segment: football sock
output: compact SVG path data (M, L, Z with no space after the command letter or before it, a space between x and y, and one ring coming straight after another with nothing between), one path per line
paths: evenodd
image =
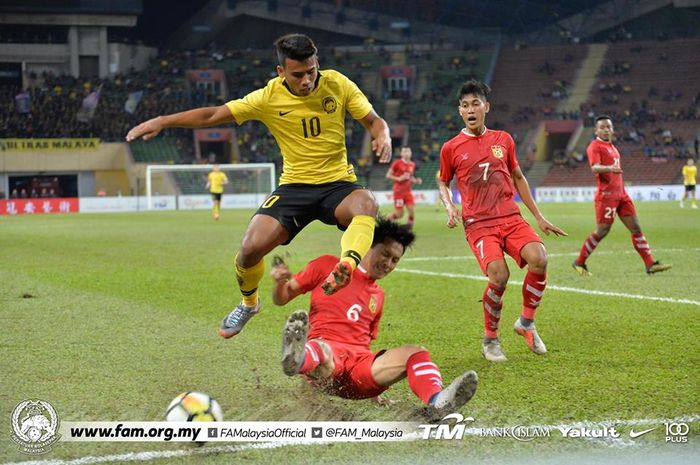
M505 291L505 287L500 287L490 282L489 283L482 296L482 303L484 316L485 338L492 339L498 339L498 328L501 315L502 302L502 298Z
M540 303L542 297L546 286L546 273L540 274L528 271L525 277L522 288L523 304L521 315L521 322L529 320L528 326L534 319L535 312Z
M323 351L318 342L314 341L310 341L305 344L305 356L304 361L299 371L300 374L308 373L312 371L325 361L325 356Z
M220 207L219 204L215 203L213 206L213 216L219 216L220 211Z
M644 235L640 231L640 233L631 235L633 245L635 249L638 253L644 262L646 267L650 267L654 262L651 252L650 247Z
M439 368L431 359L429 352L425 351L420 351L411 355L406 362L406 368L408 383L410 388L419 399L425 404L429 404L432 398L442 390L442 377Z
M407 222L410 227L413 227L415 219L415 216L413 215L409 215L408 218L408 222Z
M587 259L597 246L601 239L595 232L592 232L584 242L581 249L578 257L576 260L576 264L581 265L585 264Z
M359 215L354 217L341 238L341 260L346 261L355 269L363 257L371 247L375 225L375 218L365 215Z
M387 218L390 220L394 220L398 218L398 217L396 213L392 213L387 216Z
M234 260L235 266L236 279L237 279L242 297L243 304L248 307L253 307L257 305L258 301L258 285L264 275L265 267L264 260L262 259L256 264L249 268L243 268L238 263L238 254Z

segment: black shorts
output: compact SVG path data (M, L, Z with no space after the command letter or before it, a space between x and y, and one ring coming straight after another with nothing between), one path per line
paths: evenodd
M213 202L214 201L221 201L222 195L222 193L211 193Z
M343 181L338 181L330 183L317 185L305 184L284 184L277 188L263 203L255 213L273 217L279 221L289 234L289 238L283 245L289 244L293 239L306 225L315 220L319 220L326 224L337 225L335 214L336 207L352 192L363 187L355 183ZM338 225L339 230L344 230L347 228Z
M694 192L696 189L696 185L685 185L685 192Z

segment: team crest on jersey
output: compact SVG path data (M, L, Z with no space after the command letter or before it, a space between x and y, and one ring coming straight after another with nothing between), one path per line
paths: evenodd
M333 97L329 96L323 99L322 103L322 107L325 112L329 114L334 113L337 109L337 103L336 101Z
M493 156L499 159L502 159L504 155L504 149L502 146L496 145L491 147L492 152Z
M376 313L377 307L377 300L375 296L373 295L370 296L369 304L368 306L371 313L374 314Z

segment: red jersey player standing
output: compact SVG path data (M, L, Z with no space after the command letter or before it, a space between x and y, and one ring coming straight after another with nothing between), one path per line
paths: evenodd
M408 211L408 224L412 229L415 219L415 202L411 188L412 183L421 184L422 180L414 176L416 165L412 160L412 151L410 147L406 146L402 146L400 150L400 158L394 161L387 172L386 178L394 181L393 188L393 195L395 211L387 217L391 220L403 218L403 210L404 205Z
M376 352L371 351L370 342L377 337L380 319L383 312L384 290L375 282L391 273L406 250L414 240L414 236L408 227L380 217L375 228L372 247L355 270L349 285L330 296L325 295L320 286L337 261L336 257L326 255L311 261L303 270L292 277L286 265L278 261L271 272L275 283L273 287L273 301L278 305L284 305L303 293L311 292L309 316L302 310L294 312L287 321L283 335L282 368L288 376L305 375L315 386L330 394L351 399L375 398L393 384L407 376L410 388L428 407L428 414L436 420L454 411L469 401L476 391L477 376L474 371L465 372L443 390L441 372L426 349L417 345L408 345Z
M590 276L586 261L602 239L607 235L611 228L616 214L631 233L632 244L644 262L648 275L670 269L673 265L663 264L654 260L648 243L641 229L634 205L624 188L619 152L612 142L614 131L612 120L609 116L598 116L595 121L595 130L596 138L588 145L587 154L591 168L596 175L597 187L595 198L595 205L597 229L584 242L578 258L572 264L573 268L582 276Z
M546 347L539 336L534 324L534 315L544 293L546 282L547 255L541 238L523 218L514 199L515 190L536 219L540 228L545 234L566 235L564 231L546 220L539 210L530 192L529 185L517 162L514 141L508 132L491 130L485 127L485 118L490 108L487 98L491 88L475 79L462 84L458 97L459 105L458 110L466 126L459 134L444 144L441 151L439 188L441 198L447 210L449 228L455 228L459 222L463 224L467 241L488 280L482 301L485 329L482 352L486 359L493 362L502 362L507 360L501 349L498 332L504 293L509 276L509 270L504 258L504 252L511 256L520 267L529 266L522 287L523 301L521 315L514 325L514 330L525 339L531 351L537 354L546 354ZM457 186L461 195L462 215L452 201L449 185L454 176L457 180Z

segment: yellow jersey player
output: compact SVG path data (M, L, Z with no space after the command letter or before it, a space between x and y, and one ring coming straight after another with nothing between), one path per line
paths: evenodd
M321 286L327 296L348 285L356 267L371 245L378 206L374 197L368 190L357 184L353 167L348 164L345 142L345 117L348 113L368 130L372 138L372 149L383 164L391 159L391 140L388 125L374 110L357 85L339 72L332 70L320 71L316 47L310 38L301 34L288 34L275 41L278 60L277 77L270 80L265 87L252 92L244 97L216 107L205 107L155 118L140 124L129 131L125 140L152 139L163 129L174 127L196 128L258 120L266 125L278 143L283 159L283 168L278 188L265 200L250 221L235 259L235 271L243 301L224 318L218 333L227 339L238 334L249 319L259 311L258 285L264 274L264 256L280 245L287 244L310 222L317 220L343 229L340 260Z
M682 171L683 181L685 189L684 195L680 202L680 207L684 208L684 202L687 198L691 198L691 208L696 209L698 208L695 194L696 187L697 167L694 162L694 159L690 158L687 161L686 165L683 166Z
M220 166L216 163L208 175L206 187L210 192L212 196L213 207L212 208L213 218L218 221L220 217L220 208L221 198L224 191L224 185L228 184L229 180L226 174L220 170Z

